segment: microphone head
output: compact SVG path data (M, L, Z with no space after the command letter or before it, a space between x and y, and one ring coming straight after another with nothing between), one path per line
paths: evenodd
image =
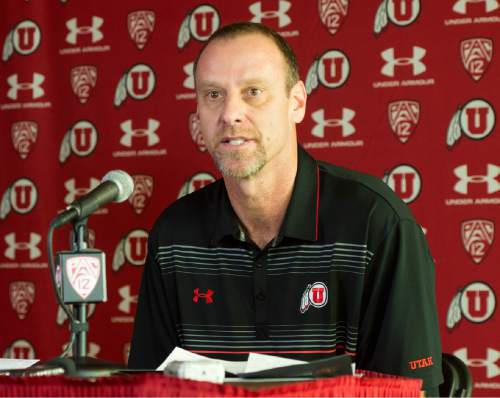
M102 178L102 182L106 181L110 181L114 182L117 186L119 191L118 195L114 201L115 202L122 202L128 199L132 193L134 189L134 182L132 178L129 174L124 171L120 170L111 170Z

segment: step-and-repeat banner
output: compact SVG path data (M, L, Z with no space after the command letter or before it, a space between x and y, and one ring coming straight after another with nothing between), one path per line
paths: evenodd
M373 174L383 179L412 209L427 236L436 263L438 308L444 350L464 359L474 375L474 395L500 394L500 317L498 307L500 250L496 236L500 213L500 141L497 120L500 110L500 0L382 0L360 1L338 0L273 0L134 1L106 2L94 0L5 0L0 15L1 64L0 69L0 309L0 356L49 359L59 354L69 339L68 320L56 303L50 279L46 246L49 221L64 207L97 185L107 171L120 168L132 174L136 190L127 203L107 205L89 219L91 244L107 253L108 303L90 306L89 355L121 362L126 361L149 228L165 205L219 178L192 120L196 108L192 63L203 44L218 27L234 21L259 21L277 30L294 47L309 96L307 116L299 128L299 142L317 158ZM56 230L54 245L56 251L69 249L70 228Z

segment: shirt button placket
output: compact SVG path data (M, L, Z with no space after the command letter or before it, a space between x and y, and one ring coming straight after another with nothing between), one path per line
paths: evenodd
M264 250L256 255L254 262L255 267L254 272L254 286L255 308L255 315L257 338L260 339L267 339L269 334L268 329L268 303L267 280L266 274L267 256L267 250Z

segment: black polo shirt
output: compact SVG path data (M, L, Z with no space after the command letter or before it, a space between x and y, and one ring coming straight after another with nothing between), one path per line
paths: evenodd
M344 353L353 355L358 368L424 379L425 389L442 383L440 341L435 300L434 266L423 234L406 205L379 179L315 160L299 147L299 165L291 199L280 233L263 251L247 239L231 206L223 179L178 200L162 213L149 235L148 252L140 292L129 362L131 368L156 368L176 345L207 356L230 360L245 360L249 352L266 353L306 360Z

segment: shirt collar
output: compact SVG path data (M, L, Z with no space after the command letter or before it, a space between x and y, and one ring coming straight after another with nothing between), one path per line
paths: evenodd
M288 206L282 226L278 236L278 242L284 237L296 238L301 240L312 241L317 241L319 193L319 175L317 163L300 145L298 148L298 168L290 202ZM222 179L220 186L215 224L211 242L214 246L227 236L230 235L241 241L241 229L239 225L239 220L232 207L223 181Z

